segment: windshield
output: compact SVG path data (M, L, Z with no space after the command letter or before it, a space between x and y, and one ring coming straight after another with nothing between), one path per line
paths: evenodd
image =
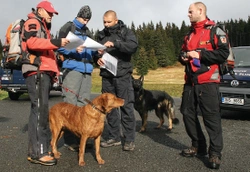
M233 54L234 52L235 60L235 66L236 68L239 67L237 68L241 67L245 67L250 68L250 48L232 48Z

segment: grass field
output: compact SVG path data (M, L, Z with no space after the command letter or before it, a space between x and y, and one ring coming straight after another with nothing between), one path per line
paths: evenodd
M145 89L154 90L162 90L168 92L171 96L176 97L180 97L182 92L184 81L184 67L179 64L173 66L165 68L159 68L156 70L150 70L148 74L144 77L144 87ZM93 76L92 81L92 92L100 92L101 86L101 78L99 75L99 69L95 69L92 75ZM141 77L135 73L137 72L134 72L133 76L134 78L138 78Z
M144 87L145 89L156 90L162 90L168 92L171 96L175 97L179 97L181 96L184 80L184 68L180 64L176 64L176 65L170 67L164 68L159 68L156 70L150 70L148 74L144 77ZM94 69L93 73L92 74L92 93L100 93L101 91L101 78L99 75L99 69ZM1 100L7 97L7 92L0 90L0 100ZM135 71L133 75L135 79L141 77L135 73Z

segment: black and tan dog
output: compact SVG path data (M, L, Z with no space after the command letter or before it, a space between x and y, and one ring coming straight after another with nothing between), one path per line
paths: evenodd
M164 122L164 113L168 118L169 123L168 128L168 130L171 131L173 127L173 124L178 124L179 120L175 117L175 112L174 101L172 97L170 95L163 91L155 90L147 90L143 88L143 86L144 76L141 76L141 77L137 79L133 78L133 84L135 96L135 100L134 107L136 111L140 114L142 120L142 124L141 128L139 132L144 132L146 129L147 122L148 112L155 109L155 113L160 120L160 124L156 127L157 129L161 128Z

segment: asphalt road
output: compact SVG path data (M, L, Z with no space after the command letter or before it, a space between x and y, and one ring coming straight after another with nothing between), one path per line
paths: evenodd
M99 165L95 159L94 153L93 149L87 149L85 156L86 165L83 167L78 166L78 157L77 153L72 152L64 148L62 139L59 143L59 150L62 154L61 158L56 166L49 167L31 163L27 161L27 123L29 114L30 104L29 99L25 98L18 101L11 101L8 99L0 101L0 172L42 172L46 171L75 172L79 171L100 172L166 172L203 171L214 171L207 168L207 164L208 158L186 158L179 155L180 151L190 145L190 140L185 131L181 115L179 111L180 102L180 98L175 98L176 106L176 114L180 121L180 125L174 126L172 133L166 133L167 124L164 124L164 127L158 130L153 128L159 123L157 117L151 112L149 116L147 132L143 134L138 133L141 122L140 118L137 112L135 113L137 121L136 144L136 149L132 152L123 152L121 146L106 148L101 148L101 153L102 157L105 161L105 165ZM221 168L217 171L234 172L245 172L250 171L250 113L232 112L224 111L222 121L224 141L224 147ZM50 99L50 106L62 100L59 93L55 91ZM108 133L104 129L103 138Z

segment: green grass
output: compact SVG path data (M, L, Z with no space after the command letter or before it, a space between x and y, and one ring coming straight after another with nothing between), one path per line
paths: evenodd
M144 84L144 88L150 90L160 90L165 91L169 94L174 97L181 97L183 86L183 84L153 84L155 85L151 84ZM101 84L94 84L96 85L92 85L92 93L100 93L101 88Z
M150 90L159 90L166 91L167 93L173 97L181 97L182 94L183 84L153 84L155 85L151 84L144 84L144 88Z
M182 93L183 85L183 83L179 84L173 84L165 83L167 84L162 84L162 82L154 81L156 82L150 82L146 81L145 83L144 81L144 88L150 90L160 90L165 91L169 94L174 97L180 97ZM92 74L92 93L101 93L101 77L99 76L99 72L94 71ZM139 76L135 77L138 78L138 77Z
M0 90L0 100L2 100L8 97L8 93L6 91Z

